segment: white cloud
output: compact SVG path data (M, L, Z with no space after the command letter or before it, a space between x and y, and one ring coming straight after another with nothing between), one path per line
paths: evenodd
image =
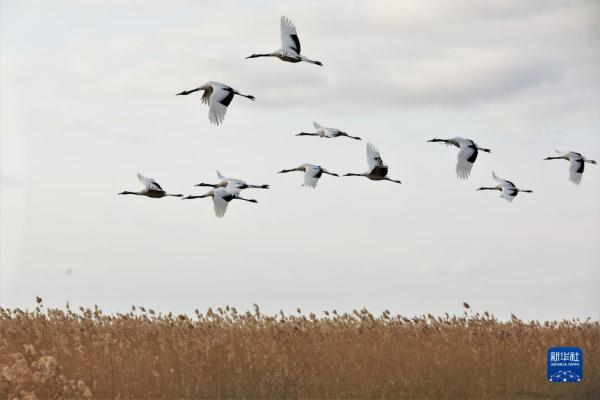
M600 83L597 62L600 52L596 45L599 18L598 5L593 2L446 2L432 1L418 4L395 2L373 4L369 2L310 4L305 7L293 5L276 10L241 4L225 16L214 17L215 9L205 13L192 6L188 13L196 18L184 18L171 24L150 24L142 30L132 29L120 36L83 35L55 53L40 53L63 68L63 78L59 73L51 79L74 80L92 92L141 96L164 96L208 80L221 80L255 94L266 107L310 107L316 104L338 109L387 110L428 107L458 108L493 103L505 107L513 100L521 101L524 97L538 109L549 108L556 96L575 101L583 95L591 100L587 108L600 99L597 88ZM286 65L276 60L243 60L245 56L255 51L272 50L279 46L278 14L285 8L297 23L305 54L324 61L324 68L307 65ZM147 10L148 18L173 17L170 7ZM561 85L566 76L570 79L568 85Z

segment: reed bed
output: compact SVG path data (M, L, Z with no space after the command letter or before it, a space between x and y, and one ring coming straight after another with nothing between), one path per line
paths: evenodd
M264 315L257 306L251 311L240 313L231 306L188 315L159 314L142 307L132 307L131 312L106 315L99 309L45 309L38 298L38 306L32 311L0 308L0 397L10 399L117 398L121 399L230 398L378 398L440 399L445 398L589 399L600 398L600 323L592 321L525 322L513 316L510 321L501 321L487 313L473 313L468 309L461 315L425 315L409 318L386 311L376 316L364 309L349 313L325 312L321 315L288 314ZM584 381L578 384L553 384L546 381L546 352L549 346L576 345L584 350Z

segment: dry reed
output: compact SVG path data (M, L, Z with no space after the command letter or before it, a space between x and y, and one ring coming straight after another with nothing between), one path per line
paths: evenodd
M161 398L491 398L600 398L600 324L596 321L525 322L515 317L505 323L490 315L467 312L463 315L436 317L429 315L409 318L385 312L376 317L364 309L350 313L324 312L324 316L308 315L263 315L257 306L252 312L239 313L232 306L188 315L159 314L138 306L126 314L104 315L100 309L44 309L40 298L34 311L0 308L0 397L9 399L62 398ZM579 384L553 384L546 381L546 350L555 345L576 345L584 350L584 381Z

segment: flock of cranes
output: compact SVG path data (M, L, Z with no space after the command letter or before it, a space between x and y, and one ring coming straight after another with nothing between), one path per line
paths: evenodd
M152 198L179 197L184 199L212 198L216 216L221 218L225 215L229 201L238 200L257 203L257 199L249 199L241 196L241 191L247 189L270 189L269 184L257 185L249 184L242 180L224 177L217 171L219 182L215 184L201 183L194 186L213 188L206 193L198 196L167 193L154 179L146 177L138 173L138 179L145 188L137 192L125 191L118 194L144 196ZM236 95L255 101L255 96L243 94L229 86L215 81L210 81L199 87L178 93L177 95L187 95L203 90L201 101L209 107L208 117L210 122L216 125L223 123L227 109ZM262 57L276 57L282 61L294 63L305 62L321 66L322 62L309 59L301 54L301 47L295 25L286 17L281 16L281 48L270 53L252 54L247 59ZM458 148L456 173L459 179L468 179L480 151L490 153L490 149L480 147L472 140L458 137L447 139L432 139L427 142L437 142ZM375 181L385 180L400 184L401 180L396 180L387 176L389 168L383 161L379 152L373 144L367 143L366 150L368 170L362 173L347 173L342 176L362 176ZM544 160L564 159L570 162L570 181L575 184L580 184L586 163L597 164L595 160L589 160L579 153L573 152L562 152L557 150L558 156L545 158ZM339 177L337 173L331 172L321 166L304 163L298 167L290 169L283 169L278 173L287 173L297 171L304 173L303 186L315 188L323 174ZM487 187L481 187L476 190L499 190L501 198L511 202L520 193L532 193L532 190L518 189L513 182L497 177L493 171L492 176L498 185ZM301 132L295 136L316 136L322 138L333 138L344 137L356 140L362 139L335 128L326 128L314 121L315 132Z

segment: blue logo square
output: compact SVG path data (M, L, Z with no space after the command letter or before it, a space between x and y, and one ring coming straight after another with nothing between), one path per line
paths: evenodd
M583 378L583 353L581 349L577 347L550 347L547 352L547 378L550 382L561 383L574 383L581 382Z

